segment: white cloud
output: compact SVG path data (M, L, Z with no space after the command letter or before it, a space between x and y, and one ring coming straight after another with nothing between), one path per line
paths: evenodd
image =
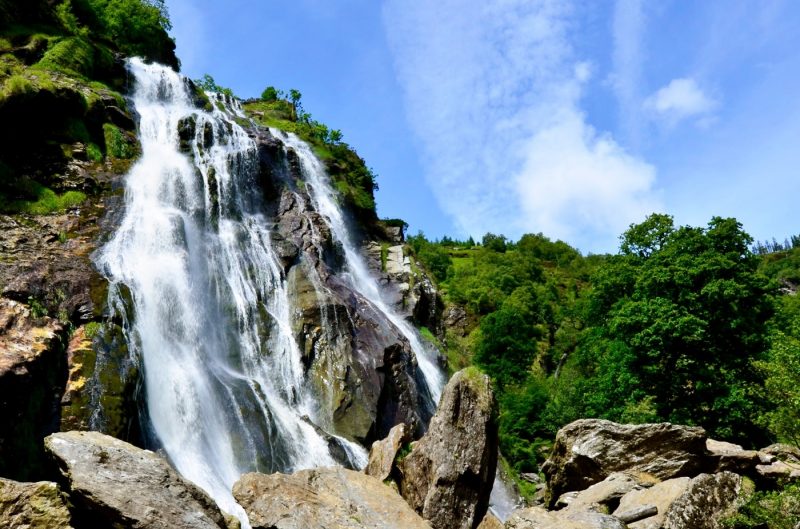
M658 90L646 99L644 103L644 108L653 115L670 125L674 125L683 120L690 118L699 118L696 123L702 127L709 126L713 119L710 115L718 106L718 102L704 93L695 80L691 78L678 78L673 80L667 85Z
M442 0L438 2L418 2L414 0L387 0L384 6L384 23L395 60L398 79L403 89L409 122L424 152L428 181L442 206L466 232L478 236L489 230L515 237L522 233L544 231L548 236L563 237L585 250L612 250L620 230L660 206L651 189L656 176L653 167L626 152L610 136L596 132L580 109L581 94L591 80L592 66L576 58L569 38L574 25L572 0L505 0L476 4L467 0Z

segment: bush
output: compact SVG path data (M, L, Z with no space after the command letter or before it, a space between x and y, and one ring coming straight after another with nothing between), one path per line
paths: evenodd
M275 87L269 86L262 92L261 97L262 101L271 102L277 101L278 97L278 91Z

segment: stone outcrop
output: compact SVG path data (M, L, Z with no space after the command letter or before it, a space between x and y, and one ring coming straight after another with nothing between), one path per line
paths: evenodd
M233 488L233 495L246 511L253 529L430 529L429 525L412 510L396 492L376 479L362 473L339 468L324 468L300 471L290 475L278 474L269 475L253 473L243 475Z
M688 476L666 480L658 483L649 488L633 490L621 498L618 507L613 511L613 515L621 515L635 511L645 506L655 506L657 510L654 515L628 525L633 529L657 529L661 528L671 505L688 490L691 480Z
M729 472L722 472L714 474L702 474L692 479L685 492L670 505L666 514L663 529L723 529L723 519L732 513L740 502L740 494L742 487L742 479L739 475Z
M648 480L646 476L642 476L621 472L615 472L602 481L591 486L580 492L569 492L562 495L557 502L557 506L562 504L566 510L575 511L596 511L611 510L620 503L621 498L633 491L653 486L655 480Z
M562 493L569 491L582 490L601 481L616 471L629 471L647 474L662 480L675 477L696 475L708 465L706 454L706 432L701 428L673 425L668 423L633 425L623 425L600 419L581 419L559 429L551 455L542 468L548 480L548 491L547 502L551 507Z
M45 446L61 473L61 480L72 501L81 520L88 520L95 526L153 529L183 528L188 529L226 529L226 523L222 513L208 495L193 484L179 476L165 460L150 451L143 450L109 436L95 432L66 432L51 435L45 439Z
M58 430L58 416L59 402L66 378L66 369L63 352L66 339L66 330L60 322L40 314L34 314L30 307L18 302L0 298L0 475L21 480L41 478L43 450L42 439L48 434Z
M73 529L72 519L68 506L68 500L56 483L50 482L22 483L0 478L0 526L11 529Z
M365 469L365 473L376 478L381 481L388 480L391 476L395 467L395 462L400 452L411 440L408 430L405 424L401 423L391 429L388 436L384 439L373 443L370 451L368 464Z
M595 512L548 511L540 507L532 507L515 511L505 524L505 529L627 529L626 525L615 517Z
M498 432L496 402L487 376L481 374L473 367L455 374L446 387L435 415L425 436L413 444L410 453L397 463L399 491L408 503L437 529L472 529L478 525L486 513L497 463Z

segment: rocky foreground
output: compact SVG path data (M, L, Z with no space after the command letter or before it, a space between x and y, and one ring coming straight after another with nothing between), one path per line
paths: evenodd
M551 456L542 468L547 481L542 505L516 510L504 524L487 511L497 460L497 408L488 378L471 368L456 374L449 383L425 436L411 443L410 428L400 423L384 439L374 443L365 472L336 468L302 470L290 475L247 473L233 487L234 496L247 513L253 529L363 529L370 528L497 529L722 529L724 521L755 489L770 486L778 480L800 480L800 451L777 444L760 451L745 450L735 445L708 439L703 429L669 424L623 425L601 420L578 420L559 431ZM206 493L178 475L161 456L98 432L63 432L46 437L45 448L51 462L50 480L27 484L0 478L0 527L17 528L93 529L98 527L163 529L170 528L238 528L240 522L220 510Z

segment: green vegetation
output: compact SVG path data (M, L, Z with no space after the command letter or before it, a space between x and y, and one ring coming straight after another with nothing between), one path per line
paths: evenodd
M23 213L39 215L62 212L79 205L86 199L86 195L78 191L68 191L59 195L52 190L32 180L22 179L15 182L17 195L25 198L9 199L6 195L0 194L0 213Z
M618 255L583 255L565 243L529 233L514 242L501 235L487 234L480 243L449 239L430 241L422 234L408 238L409 248L436 280L447 304L463 306L466 312L466 330L446 329L444 342L451 369L475 364L494 379L500 407L500 444L511 474L537 471L558 428L578 418L595 417L634 423L662 421L704 426L711 436L758 448L777 440L797 444L800 431L800 303L795 293L800 275L800 239L773 246L774 252L760 251L735 219L713 218L706 227L675 226L668 215L653 215L644 222L633 226L621 236Z
M262 99L245 101L244 107L250 116L261 125L293 133L311 145L316 155L324 162L335 187L345 204L353 211L355 216L362 224L369 225L378 220L375 211L374 191L378 188L375 174L353 148L342 141L343 136L341 132L313 119L311 115L304 110L301 99L302 95L298 90L292 89L287 93L268 86L262 94Z
M771 491L762 491L754 493L746 504L741 507L737 513L725 522L725 526L734 529L796 529L800 514L800 484L796 483L787 486L781 490Z

